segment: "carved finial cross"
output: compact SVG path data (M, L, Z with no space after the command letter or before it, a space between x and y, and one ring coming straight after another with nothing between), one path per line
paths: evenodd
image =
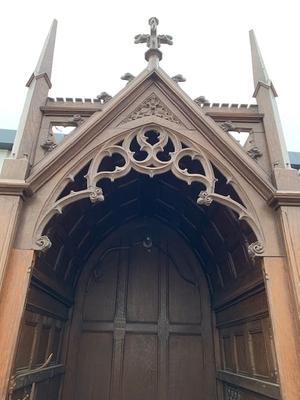
M168 35L157 35L157 28L159 21L155 16L149 19L150 30L150 34L140 34L135 36L135 43L137 44L142 43L146 43L149 50L145 53L145 57L148 62L152 55L160 60L162 59L162 53L159 49L161 44L166 44L171 45L173 44L173 40L172 36Z

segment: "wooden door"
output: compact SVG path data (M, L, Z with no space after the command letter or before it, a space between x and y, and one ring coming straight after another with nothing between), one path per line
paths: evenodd
M71 343L69 352L73 354L75 369L72 399L81 400L208 400L215 399L215 375L210 310L208 291L197 260L193 253L179 236L159 224L135 224L120 232L94 259L93 265L82 283L81 300L74 322L78 329L78 341Z

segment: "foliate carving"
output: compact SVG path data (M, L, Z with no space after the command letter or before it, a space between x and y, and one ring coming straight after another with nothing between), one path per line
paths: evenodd
M197 201L197 204L202 205L209 206L212 202L213 200L210 195L207 191L201 191L199 194Z
M94 203L95 203L99 202L104 201L104 197L102 189L97 187L93 187L95 188L90 188L91 190L89 197L91 202Z
M135 110L124 120L121 123L121 124L136 120L141 118L150 116L154 116L165 119L174 123L178 124L182 124L178 118L165 106L157 96L154 93L148 98Z
M257 146L254 146L248 150L247 153L251 158L256 159L262 156L263 155L262 153Z
M248 247L248 253L250 257L251 258L253 259L257 257L261 257L262 256L264 252L264 248L263 244L258 241L257 242L251 243Z
M38 250L43 251L43 252L47 250L51 247L52 244L48 236L44 235L42 236L36 240L35 245L36 243L36 248L34 249Z

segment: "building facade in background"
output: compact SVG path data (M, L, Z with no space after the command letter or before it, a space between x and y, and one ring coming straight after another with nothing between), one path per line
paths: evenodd
M0 150L3 163L0 178L0 355L0 399L65 400L139 399L298 400L300 391L299 287L300 281L300 199L299 156L287 153L275 99L277 94L264 66L254 33L250 32L255 104L210 104L203 95L193 100L181 89L182 75L171 77L158 66L162 57L161 46L173 44L171 35L157 35L158 19L150 18L150 34L137 35L134 42L146 44L146 68L136 78L128 73L121 77L128 82L114 98L103 92L96 99L50 98L49 93L56 31L56 20L52 25L37 65L27 84L28 94L17 132L0 129Z

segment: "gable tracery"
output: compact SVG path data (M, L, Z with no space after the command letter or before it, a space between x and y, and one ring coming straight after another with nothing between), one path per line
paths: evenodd
M214 201L231 209L238 215L239 220L245 220L250 226L255 234L258 241L249 245L249 252L250 256L262 255L263 247L258 223L248 207L242 202L230 184L230 177L225 184L232 189L224 194L217 192L216 187L218 180L216 170L203 150L193 145L182 142L175 133L165 128L152 125L128 132L123 139L119 137L103 146L94 156L86 168L87 172L81 179L81 185L79 190L72 190L72 183L68 185L69 191L65 188L48 207L40 219L36 232L34 242L34 249L45 250L51 246L50 239L41 234L46 225L55 214L61 214L67 205L88 197L92 203L104 201L105 197L101 183L106 179L113 181L127 175L132 170L153 177L170 171L175 177L189 185L198 183L200 188L195 202L200 206L209 206ZM69 179L74 181L73 176ZM109 167L107 161L110 160Z

